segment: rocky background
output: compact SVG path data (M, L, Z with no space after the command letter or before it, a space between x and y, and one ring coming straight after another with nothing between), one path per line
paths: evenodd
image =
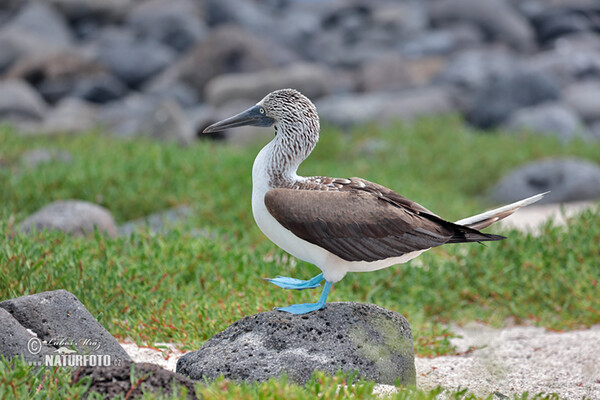
M578 138L600 140L600 1L594 0L256 0L3 0L0 4L0 122L12 123L21 132L47 134L84 131L99 127L120 137L145 136L191 144L205 126L255 103L271 90L294 86L315 101L323 121L344 127L369 121L409 120L418 116L454 112L462 114L471 126L504 134L525 129L544 135L557 135L563 142ZM547 182L534 192L558 188L551 186L579 160L561 160L553 172L525 173L524 181ZM590 178L585 177L586 198L600 197L600 185L590 194ZM589 169L592 182L600 182L600 170L595 164ZM567 201L581 198L560 198L549 196L547 201ZM227 134L230 140L243 140L244 135ZM33 161L53 155L33 154ZM514 199L528 193L515 193Z

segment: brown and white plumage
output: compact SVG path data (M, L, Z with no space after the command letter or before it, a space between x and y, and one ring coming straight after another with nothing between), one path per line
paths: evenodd
M287 307L282 310L297 313L310 312L323 306L331 283L341 280L347 272L373 271L410 260L428 249L448 243L475 242L501 240L505 237L483 233L477 230L508 216L521 207L537 201L543 195L538 195L507 206L453 223L444 220L422 206L385 187L360 178L301 177L297 175L297 169L314 148L319 138L319 118L312 102L295 89L283 89L271 93L249 110L207 127L206 133L243 125L275 126L275 138L261 150L255 160L252 173L253 179L252 207L256 223L266 236L287 252L320 268L326 281L324 293L317 304L299 305ZM310 281L301 281L288 278L276 278L270 281L283 287L300 289L311 287L317 277Z

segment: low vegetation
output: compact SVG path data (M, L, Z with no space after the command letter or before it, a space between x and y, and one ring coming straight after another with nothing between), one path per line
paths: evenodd
M264 237L254 223L250 205L252 161L263 142L242 149L206 139L186 149L173 144L117 139L98 133L59 137L22 137L6 127L0 129L0 300L50 290L65 289L75 294L111 333L120 339L130 338L139 343L176 342L185 350L197 349L203 342L239 318L286 304L315 301L320 290L286 291L275 287L260 278L282 275L307 279L318 273L316 267L291 258ZM406 315L413 328L416 353L422 357L453 353L447 324L480 321L499 327L509 319L559 330L578 328L600 323L600 267L600 212L586 212L561 229L546 225L538 236L492 228L488 231L505 234L510 239L485 245L449 245L428 252L409 264L365 274L350 274L334 287L328 300L371 302ZM413 125L368 126L345 133L325 127L319 146L298 172L304 175L358 176L384 184L452 220L479 212L488 207L485 194L507 171L530 160L554 156L577 156L600 163L600 145L581 142L563 144L548 137L512 136L469 131L456 117L420 120ZM194 212L165 235L142 230L126 237L110 238L99 233L87 238L73 238L54 231L32 236L13 233L18 222L50 201L73 198L90 201L108 208L120 223L179 205L188 205ZM239 385L221 380L197 390L211 398L313 398L318 392L324 398L368 398L373 383L364 382L336 391L343 378L318 376L307 387L298 387L277 379L261 385ZM25 390L30 396L76 398L82 387L64 388L69 376L60 370L37 372L20 363L0 362L0 398ZM72 163L52 162L28 169L19 161L23 152L38 148L64 149L73 155ZM437 393L406 389L393 398L430 399ZM456 398L468 398L466 392L457 392Z

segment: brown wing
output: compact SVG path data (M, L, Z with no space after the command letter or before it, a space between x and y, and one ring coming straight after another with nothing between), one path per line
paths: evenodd
M437 246L446 243L493 240L500 240L501 236L484 234L472 229L453 224L425 211L423 207L396 194L397 197L383 195L379 189L376 194L371 190L364 190L367 186L360 188L350 188L349 184L337 190L314 189L310 190L277 188L267 192L264 201L268 210L278 222L297 236L309 242L324 248L347 261L373 261L400 256L404 254Z

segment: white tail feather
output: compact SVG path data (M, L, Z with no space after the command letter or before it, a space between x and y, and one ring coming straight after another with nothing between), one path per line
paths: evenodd
M512 214L520 208L534 203L540 200L547 192L538 194L511 204L473 216L456 221L455 224L466 226L475 229L482 229Z

